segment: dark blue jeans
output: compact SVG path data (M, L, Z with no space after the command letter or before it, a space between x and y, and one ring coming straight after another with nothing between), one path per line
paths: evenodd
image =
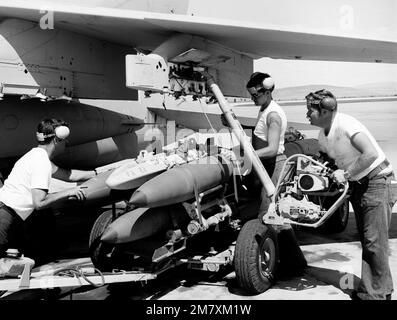
M393 283L389 265L389 248L388 241L389 237L388 232L391 220L392 208L397 199L396 193L391 186L391 181L394 177L392 174L386 177L375 177L371 179L362 179L361 183L355 182L351 182L352 192L350 200L354 210L358 232L362 246L362 262L361 279L357 291L359 298L371 300L376 299L385 299L387 295L393 293Z
M263 161L262 162L272 181L275 186L276 186L278 180L283 166L287 158L284 154L282 154L272 159L272 161L267 160ZM267 195L266 191L264 187L262 187L261 196L261 202L259 210L259 218L262 218L264 214L266 214L267 211L270 204L270 199Z
M2 203L0 201L0 257L5 256L5 251L9 248L16 248L23 252L24 240L24 221L14 212L13 212Z
M287 275L301 274L302 270L307 266L307 262L300 248L293 228L289 225L285 225L277 228L279 251L280 254L279 259L280 260L279 269L280 273ZM268 173L274 185L276 186L282 170L283 166L286 161L287 157L284 155L279 155L270 161L263 161L264 166ZM262 221L263 216L267 213L271 200L267 195L265 190L262 186L261 197L261 201L258 218Z

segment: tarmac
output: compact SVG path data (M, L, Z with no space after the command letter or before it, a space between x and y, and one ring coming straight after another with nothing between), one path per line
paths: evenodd
M260 295L248 295L239 288L232 268L218 273L190 270L180 266L160 274L157 279L142 283L111 284L96 288L88 286L79 288L67 288L60 291L55 299L92 300L204 300L351 300L350 295L352 290L358 283L361 271L361 248L356 230L354 214L350 213L347 227L342 233L328 234L320 230L302 228L296 230L296 235L303 253L309 265L300 276L281 276L270 289ZM395 288L397 288L397 218L393 217L389 234L389 242L390 252L389 261ZM39 300L46 297L41 290L25 290L1 297L8 300ZM397 301L397 294L391 297ZM392 215L396 216L396 209Z
M351 292L358 283L361 271L361 243L354 241L353 242L335 243L331 243L300 246L308 263L308 266L303 274L298 277L279 279L274 286L262 294L251 296L245 295L240 289L233 285L234 273L228 274L223 280L214 283L208 282L200 282L193 286L188 288L181 286L161 297L164 300L188 300L192 299L219 300L225 299L232 300L351 300L350 296ZM397 239L390 239L390 246L391 251L390 258L390 267L392 272L394 287L397 288ZM396 300L396 295L391 299Z
M248 296L236 287L227 284L232 283L234 278L234 273L230 273L221 281L214 283L209 282L199 283L192 287L187 288L182 286L161 297L161 299L168 300L187 300L194 299L217 300L221 299L238 300L351 300L350 296L351 292L358 283L361 270L361 244L355 241L353 242L320 244L300 246L308 263L308 266L302 276L277 280L275 285L264 293L253 296ZM392 270L394 285L395 288L397 284L397 239L389 240L392 253L390 256L390 266Z

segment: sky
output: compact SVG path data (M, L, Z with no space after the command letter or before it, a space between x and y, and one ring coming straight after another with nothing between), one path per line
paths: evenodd
M306 28L314 31L346 36L368 37L393 41L397 42L397 0L391 0L302 0L298 1L294 0L190 0L189 10L191 14L206 17L255 22L263 24L286 26L292 28ZM311 84L326 84L340 86L354 86L371 83L382 82L397 82L397 65L380 63L336 62L275 60L268 57L254 61L254 70L270 73L275 79L279 88Z

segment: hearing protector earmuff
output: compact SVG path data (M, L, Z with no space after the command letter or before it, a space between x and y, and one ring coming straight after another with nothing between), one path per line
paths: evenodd
M70 129L66 126L59 126L55 128L54 133L48 134L46 135L42 133L36 132L36 137L39 142L41 142L45 141L46 138L49 138L55 136L59 139L62 140L66 139L69 135L70 133Z
M318 104L320 108L327 109L325 110L333 111L335 110L337 106L337 102L335 98L327 95L324 95L328 92L325 90L319 90L321 91L312 92L308 94L305 98L311 105Z
M275 83L274 79L269 75L261 72L256 72L251 75L251 76L249 81L247 85L247 89L252 93L255 94L261 91L266 90L273 90Z
M266 78L262 81L262 85L264 89L269 90L273 88L275 84L275 83L272 77L268 77Z

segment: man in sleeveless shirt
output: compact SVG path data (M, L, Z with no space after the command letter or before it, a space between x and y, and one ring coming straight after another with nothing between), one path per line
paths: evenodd
M361 278L358 288L352 294L352 298L366 300L390 299L393 291L393 284L389 264L388 233L393 206L396 200L396 195L391 186L391 182L394 178L393 170L391 165L375 139L365 126L352 116L341 113L337 110L337 101L332 93L323 89L307 95L307 117L311 124L321 128L318 138L321 150L334 160L338 168L333 174L336 181L342 183L348 180L351 188L351 194L350 201L354 209L357 227L362 247L362 263Z
M286 159L284 152L284 137L287 126L287 119L285 113L279 105L273 100L272 93L275 87L274 79L268 73L254 72L247 83L246 87L252 98L256 106L260 106L252 139L252 144L270 177L275 186L283 165ZM267 196L264 188L262 188L261 197L261 204L259 210L259 217L261 217L266 213L270 203L270 199Z
M246 88L256 106L260 106L253 133L252 140L252 144L271 179L274 185L276 185L279 175L286 158L284 154L284 137L287 126L287 119L285 113L279 105L273 100L272 95L275 85L273 78L269 74L260 72L254 72L247 83ZM259 218L263 217L269 206L270 200L267 196L264 188L262 188L261 195L261 202L259 210ZM228 127L226 120L222 115L222 123Z
M269 74L260 72L254 72L247 83L246 88L256 106L260 106L252 138L252 144L262 162L274 185L276 185L286 158L284 154L284 138L287 126L287 119L285 113L279 105L273 100L272 93L275 87L275 83L273 79ZM294 231L290 225L287 225L282 227L278 227L278 240L280 256L280 263L279 270L285 273L293 274L299 273L306 267L307 263L299 247ZM270 199L267 195L265 190L262 186L261 195L261 201L258 214L258 218L262 221L263 216L268 210L270 203ZM222 117L223 124L227 126L226 119Z

